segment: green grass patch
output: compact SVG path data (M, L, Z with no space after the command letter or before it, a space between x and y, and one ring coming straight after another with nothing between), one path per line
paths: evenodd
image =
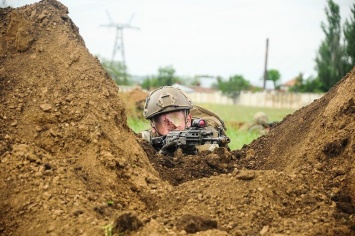
M110 224L102 227L104 231L104 235L107 236L112 236L113 234L113 226Z
M138 119L129 117L127 119L127 123L130 128L136 133L137 133L141 132L150 128L150 122L147 120Z
M282 120L286 116L293 113L295 109L268 108L253 107L249 107L237 105L231 105L209 104L196 104L210 110L219 115L220 118L225 122L227 129L226 133L231 140L229 147L233 150L240 149L246 144L250 143L261 135L256 132L250 132L246 130L241 130L234 124L239 123L252 123L254 115L258 112L264 112L269 118L269 122L277 122Z
M230 149L233 150L238 150L242 148L243 146L243 145L251 143L252 141L256 139L260 136L259 134L255 132L251 132L235 129L227 129L227 131L226 132L231 141L229 145Z
M220 116L220 118L226 122L232 121L241 122L253 122L253 116L258 112L264 112L269 118L269 122L277 121L281 121L286 115L291 114L296 110L294 109L269 108L249 107L237 105L230 105L210 104L196 104L214 112Z

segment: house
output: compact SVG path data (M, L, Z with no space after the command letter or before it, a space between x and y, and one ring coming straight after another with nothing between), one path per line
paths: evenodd
M290 88L296 85L298 80L299 76L296 77L284 83L280 86L280 90L283 91L289 91Z

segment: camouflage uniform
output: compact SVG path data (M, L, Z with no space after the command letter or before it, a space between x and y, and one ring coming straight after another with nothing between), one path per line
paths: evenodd
M253 119L253 123L250 123L245 126L241 127L242 130L247 130L251 132L255 132L261 135L267 134L270 128L268 118L266 114L262 112L258 112L254 115Z

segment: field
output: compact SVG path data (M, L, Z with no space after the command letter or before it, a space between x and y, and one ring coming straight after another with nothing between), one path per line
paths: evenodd
M240 149L243 145L248 144L252 141L260 136L260 134L253 132L249 132L245 130L241 130L240 127L243 124L248 123L253 121L254 114L261 111L268 115L270 122L274 122L281 121L285 116L294 112L293 109L264 108L253 107L249 107L233 105L207 104L197 104L212 111L219 115L222 120L226 123L227 129L227 134L231 141L230 145L229 145L232 150ZM131 129L137 133L149 128L150 126L148 121L134 118L128 117L128 124Z

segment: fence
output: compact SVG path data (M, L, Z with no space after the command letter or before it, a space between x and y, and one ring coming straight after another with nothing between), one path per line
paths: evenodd
M231 98L224 95L220 92L208 93L190 93L189 95L195 103L205 103L228 104L234 104L246 106L258 107L281 108L285 108L298 109L311 103L315 100L320 98L323 94L304 93L300 93L282 92L272 91L254 92L242 91L234 100Z
M315 100L319 98L325 94L301 93L282 92L276 91L268 91L256 92L242 91L234 100L231 98L222 94L220 91L215 91L207 93L199 92L188 93L188 94L194 103L203 103L226 104L234 104L246 106L260 107L281 108L285 108L298 109L311 103ZM136 86L119 86L121 92L129 92L138 87Z
M236 101L236 104L247 106L263 107L280 108L287 108L298 109L311 103L315 100L320 98L324 94L302 93L285 92L273 91L265 91L261 92L242 92Z

